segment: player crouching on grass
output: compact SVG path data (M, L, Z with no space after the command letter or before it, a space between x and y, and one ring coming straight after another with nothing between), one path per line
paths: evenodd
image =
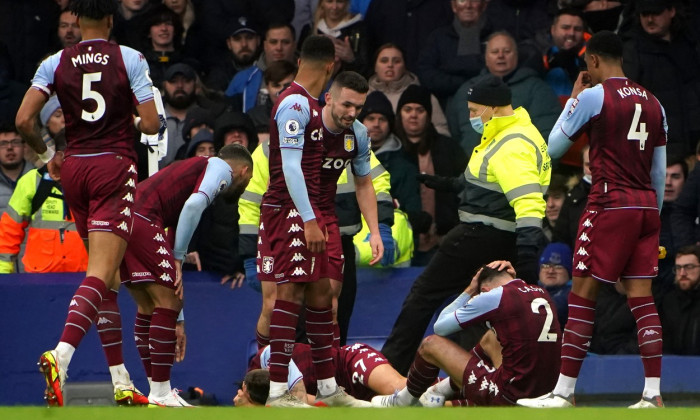
M518 398L540 395L540 391L549 389L556 381L559 362L561 338L559 334L560 329L553 304L547 292L538 286L530 285L517 278L511 264L506 261L494 261L479 270L463 293L442 311L434 327L435 334L424 339L409 370L406 387L390 395L375 396L371 401L374 406L380 407L421 405L431 407L442 406L446 400L459 392L464 400L459 405L514 405ZM487 351L487 347L480 344L468 352L445 337L467 327L487 321L502 347L502 362L498 363L498 353ZM450 376L432 386L435 382L441 369Z

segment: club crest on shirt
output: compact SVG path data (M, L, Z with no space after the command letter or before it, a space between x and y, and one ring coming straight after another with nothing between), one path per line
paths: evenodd
M355 140L354 135L348 134L344 136L344 149L349 152L353 151L354 150Z
M268 256L264 256L266 257L263 257L262 265L262 269L263 273L268 274L270 274L273 270L274 261L274 257Z
M290 135L294 135L298 134L300 125L298 121L291 119L285 123L285 131Z

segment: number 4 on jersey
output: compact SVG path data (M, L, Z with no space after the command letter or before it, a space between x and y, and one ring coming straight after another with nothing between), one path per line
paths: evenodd
M635 111L631 125L628 132L628 140L633 141L637 140L640 142L639 146L641 150L645 150L645 144L649 134L646 130L646 123L640 122L640 118L642 110L641 104L637 103L635 105Z

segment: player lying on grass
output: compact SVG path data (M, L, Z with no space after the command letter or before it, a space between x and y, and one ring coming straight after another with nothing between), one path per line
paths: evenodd
M464 400L459 405L513 405L518 398L541 395L541 390L548 390L556 381L561 341L560 330L553 303L546 291L516 278L512 265L506 261L494 261L479 270L463 293L442 311L434 327L435 334L424 339L409 370L405 388L392 394L375 396L372 400L372 405L380 407L421 405L426 406L442 406L445 400L460 391ZM487 321L502 347L502 361L500 365L489 358L481 345L468 352L445 337L467 327ZM441 381L433 386L441 369L449 375L450 379Z

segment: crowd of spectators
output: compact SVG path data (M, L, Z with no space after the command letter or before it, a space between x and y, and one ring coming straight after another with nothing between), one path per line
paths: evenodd
M667 352L700 354L698 343L685 344L682 337L700 335L700 325L687 319L700 303L700 254L692 247L700 241L700 170L694 170L700 134L700 5L684 0L119 0L119 14L114 18L113 39L142 52L148 62L153 82L163 93L169 142L161 168L175 160L198 155L211 156L225 144L240 143L252 151L269 137L269 113L279 92L295 77L299 45L312 33L333 37L336 50L336 71L353 70L367 77L371 91L360 119L368 128L374 152L391 175L391 194L412 223L416 239L414 265L425 265L443 235L457 224L457 193L420 184L420 173L454 178L463 172L480 135L470 126L466 92L486 77L498 76L511 88L513 107L524 107L546 140L584 63L585 41L602 29L615 30L624 40L623 68L628 77L650 90L665 108L668 125L668 162L660 242L668 254L660 262L654 292L664 324ZM80 41L80 27L67 7L70 0L25 0L0 2L0 210L5 211L20 176L34 168L36 161L11 123L40 60ZM591 185L587 145L583 144L555 164L543 223L548 240L557 244L542 254L540 281L558 300L567 294L578 221ZM207 212L192 245L203 268L231 276L244 272L237 254L237 221L235 205L215 203ZM600 297L606 311L597 315L611 322L598 322L591 349L601 353L637 352L633 321L619 290L610 286ZM40 118L47 143L60 133L60 105L53 104ZM140 155L140 179L144 179L146 148L134 140Z

